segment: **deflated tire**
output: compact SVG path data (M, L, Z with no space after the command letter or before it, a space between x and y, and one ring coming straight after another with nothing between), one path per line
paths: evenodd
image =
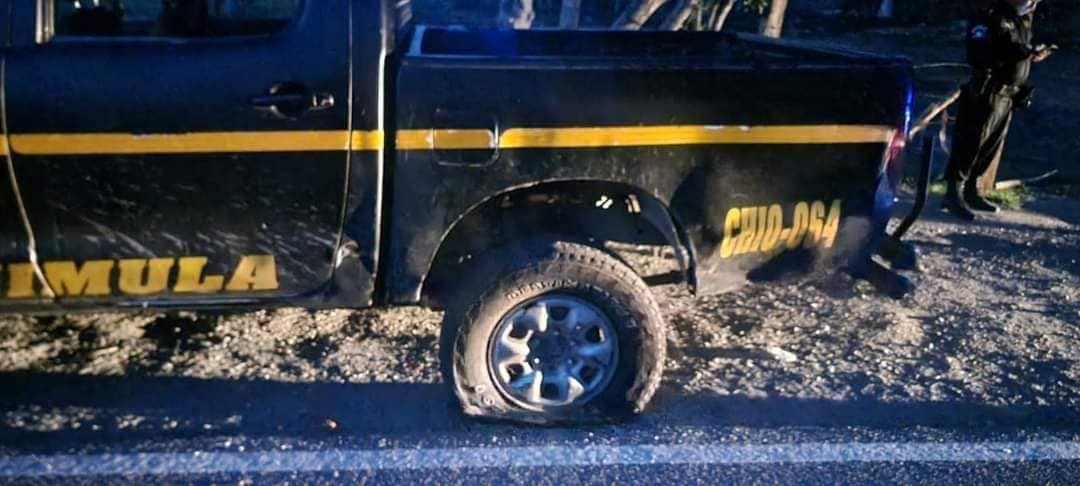
M474 261L471 271L463 280L456 297L448 306L441 336L442 373L468 416L539 423L587 423L616 421L643 412L660 382L665 351L664 325L656 303L648 287L629 267L604 251L581 244L561 241L540 241L518 247L495 250Z

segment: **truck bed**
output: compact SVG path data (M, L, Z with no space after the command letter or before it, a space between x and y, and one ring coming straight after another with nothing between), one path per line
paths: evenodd
M616 191L637 192L670 209L696 255L698 290L705 293L730 290L748 281L770 279L783 274L822 270L865 260L883 231L892 207L891 181L885 176L890 144L903 135L909 117L911 65L907 60L751 36L718 33L587 31L482 31L418 26L396 66L394 124L398 133L394 162L394 217L390 258L414 265L394 268L389 296L393 302L415 302L429 260L415 255L434 255L440 240L471 210L498 195L545 183L574 184L605 180ZM733 214L782 209L777 228L804 220L796 209L810 205L838 207L839 229L835 247L803 248L781 253L729 251L738 235Z
M598 57L664 60L668 61L689 58L696 62L721 63L793 62L806 63L886 63L905 62L903 58L890 57L798 41L780 40L752 34L675 31L552 30L546 29L510 31L467 30L463 28L419 26L409 49L409 55L461 57L594 58Z

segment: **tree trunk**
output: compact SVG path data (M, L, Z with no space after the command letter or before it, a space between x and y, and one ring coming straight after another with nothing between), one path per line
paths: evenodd
M994 156L990 165L985 172L977 181L977 186L981 194L984 194L995 189L997 176L998 171L1003 153L1003 150L999 150Z
M699 5L699 0L680 0L661 24L661 30L678 30L682 29L688 19Z
M727 0L711 22L710 29L714 31L722 31L727 19L734 8L737 0Z
M788 0L772 0L770 6L768 16L761 21L760 33L766 36L776 38L780 37L782 32L785 13L788 4Z
M530 29L536 14L533 8L533 0L500 0L500 4L498 16L496 19L496 26L500 29Z
M562 0L562 6L560 16L559 27L563 29L576 29L579 27L581 14L581 6L582 0Z
M614 24L612 28L624 30L639 30L659 8L670 0L634 0L632 3L628 4Z

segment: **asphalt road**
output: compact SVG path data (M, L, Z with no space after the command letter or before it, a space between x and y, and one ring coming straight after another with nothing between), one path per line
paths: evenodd
M1075 484L1080 475L1080 445L1075 434L1059 431L954 430L915 428L889 430L855 427L782 427L778 428L661 426L641 424L585 429L541 429L472 423L455 432L374 435L327 432L302 437L290 436L251 437L206 435L197 437L123 441L96 445L80 444L66 454L24 452L0 458L0 480L17 484L144 482L167 483L211 482L216 483L336 483L341 482L471 484L498 483L566 484L587 483L788 483L811 484L866 483L947 484Z

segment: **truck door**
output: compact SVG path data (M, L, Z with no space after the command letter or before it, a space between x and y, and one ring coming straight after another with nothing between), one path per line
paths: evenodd
M10 152L8 148L7 131L3 117L0 115L0 262L25 262L29 261L28 242L28 234L25 228L16 196L15 186L10 176ZM6 39L9 39L8 31L10 24L10 18L7 1L0 1L0 33L5 41L0 50L0 73L5 72L3 67L6 60ZM4 280L4 275L13 271L11 266L0 269L0 280ZM17 265L14 271L20 271L26 267ZM6 292L0 288L0 300ZM2 108L3 98L0 94L0 108ZM4 82L0 78L0 85Z
M46 279L59 298L96 302L153 300L210 302L295 297L314 292L330 280L341 227L349 149L349 41L347 0L253 0L244 2L151 0L130 1L16 0L16 42L7 54L6 95L11 151Z

